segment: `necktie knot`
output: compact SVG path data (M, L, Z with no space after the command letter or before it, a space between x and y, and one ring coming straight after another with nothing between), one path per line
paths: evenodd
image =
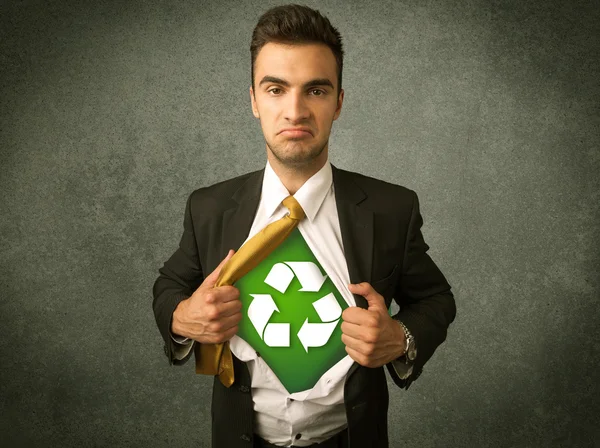
M289 210L290 214L289 213L290 218L298 221L302 220L305 216L304 211L301 206L298 202L294 197L290 195L282 201L282 204Z

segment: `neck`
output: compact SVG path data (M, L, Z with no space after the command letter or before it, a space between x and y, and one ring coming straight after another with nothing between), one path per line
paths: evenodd
M325 151L316 159L305 165L297 166L291 166L282 164L278 159L273 156L267 150L267 157L272 168L288 191L290 195L294 195L302 186L305 182L309 179L323 167L327 161L327 151Z

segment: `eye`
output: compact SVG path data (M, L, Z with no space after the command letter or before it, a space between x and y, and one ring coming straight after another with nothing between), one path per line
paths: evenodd
M326 94L326 92L320 89L312 89L311 92L319 92L319 94L314 96L321 96L325 94Z
M281 91L281 89L274 87L276 88L273 88L267 91L270 93L273 93L278 94L274 92L277 91Z

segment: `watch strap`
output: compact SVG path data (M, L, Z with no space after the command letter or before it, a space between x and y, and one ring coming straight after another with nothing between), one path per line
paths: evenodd
M415 344L414 343L414 337L402 321L398 320L399 323L402 327L404 331L406 340L405 341L405 351L403 355L400 357L404 357L407 364L412 362L407 355L408 355L408 351L411 343Z

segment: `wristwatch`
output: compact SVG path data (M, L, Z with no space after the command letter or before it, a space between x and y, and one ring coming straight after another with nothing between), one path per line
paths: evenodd
M398 320L403 329L405 333L406 339L406 350L403 356L405 359L405 363L408 364L412 363L415 359L417 355L417 350L414 336L410 332L403 322Z

